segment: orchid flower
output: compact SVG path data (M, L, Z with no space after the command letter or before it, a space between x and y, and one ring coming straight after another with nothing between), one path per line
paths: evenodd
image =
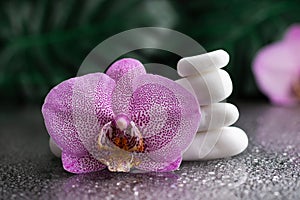
M107 167L111 171L130 171L136 169L147 171L170 171L178 169L182 160L192 160L196 161L228 157L239 154L247 148L248 142L248 137L242 129L231 126L239 117L238 109L232 104L222 102L232 93L232 82L228 73L224 70L220 69L229 63L229 54L223 50L217 50L211 52L190 57L184 57L177 63L177 72L182 78L175 81L156 75L147 74L143 66L139 61L132 59L124 59L115 63L107 70L106 74L100 73L91 74L67 80L52 89L46 98L42 110L50 137L49 143L52 154L62 158L64 168L69 172L78 173L97 171Z
M132 59L122 59L112 64L106 73L94 73L66 80L52 89L47 96L43 105L42 110L47 130L51 138L51 142L62 150L61 156L64 169L73 173L84 173L102 170L107 167L110 171L127 172L134 168L146 171L172 171L178 169L181 162L183 153L191 143L199 127L201 117L199 104L195 96L179 84L174 81L158 75L147 74L144 67L139 61Z
M268 96L272 103L285 106L294 105L298 103L300 98L300 59L299 55L300 47L300 25L297 24L292 26L287 30L285 35L282 40L269 45L260 50L257 54L254 60L253 65L253 71L258 85L262 92L267 96Z

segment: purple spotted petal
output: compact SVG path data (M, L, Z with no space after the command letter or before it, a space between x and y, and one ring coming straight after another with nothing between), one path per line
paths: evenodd
M72 78L61 83L52 89L47 96L43 105L42 110L43 115L46 127L49 134L58 146L64 151L72 154L79 155L84 155L88 153L80 140L77 132L73 123L72 106L72 101L73 89L75 78Z
M135 59L129 58L123 58L125 59L121 59L113 63L109 68L106 73L109 76L117 82L118 81L125 75L129 72L133 70L137 70L136 71L135 75L143 74L147 73L146 72L141 62Z
M110 98L114 85L114 81L105 74L96 73L94 74L89 74L81 77L73 78L63 82L51 90L45 100L42 110L48 132L58 146L65 152L74 155L86 155L88 150L86 147L91 144L86 139L97 133L95 127L103 125L112 119L113 115L110 103ZM84 126L85 132L82 131Z
M111 96L115 86L115 81L105 74L101 73L93 73L95 74L90 74L76 80L74 84L74 89L72 102L73 110L73 122L76 129L79 137L84 146L93 157L98 158L99 150L97 144L97 138L99 134L102 127L107 123L113 120L114 114L112 111L111 100Z
M74 156L70 154L63 152L62 153L62 161L64 169L69 172L78 174L83 173L87 173L101 170L105 168L107 167L101 163L97 160L92 157L92 156L88 154L83 156Z
M142 75L136 78L133 83L134 92L130 102L129 110L131 119L136 123L140 130L145 144L145 152L142 156L147 157L151 160L158 163L170 163L181 157L182 153L192 141L197 131L200 120L200 108L197 101L193 95L185 89L173 81L160 76L147 74L148 75ZM158 170L153 166L153 171ZM160 166L160 169L168 166Z
M276 43L268 46L259 51L254 61L253 65L253 69L256 80L262 92L266 94L270 99L273 103L281 105L291 105L296 103L297 99L292 89L294 84L298 82L300 78L300 61L296 51L295 50L292 42L281 41L281 42Z
M133 92L132 83L133 80L137 77L141 75L146 74L145 68L143 66L140 62L134 59L122 59L116 62L108 69L107 74L111 77L116 81L116 86L113 92L112 97L112 102L113 110L115 115L123 113L128 115L128 105Z

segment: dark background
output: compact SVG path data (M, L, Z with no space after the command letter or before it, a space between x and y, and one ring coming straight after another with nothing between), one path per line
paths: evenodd
M67 78L74 77L81 63L87 54L98 44L107 38L122 31L138 27L153 26L170 28L181 32L191 37L197 41L208 51L222 48L229 52L231 59L229 65L225 68L230 74L233 80L234 88L232 98L241 98L246 99L263 98L256 87L251 68L251 63L257 51L265 45L280 39L287 27L300 21L300 1L248 0L231 0L187 1L155 0L151 1L131 0L99 0L77 1L70 0L56 1L26 1L1 1L0 7L0 104L24 105L31 104L41 105L44 98L51 88ZM179 57L170 53L158 50L154 51L140 50L131 53L127 56L134 57L146 62L158 62L175 67Z

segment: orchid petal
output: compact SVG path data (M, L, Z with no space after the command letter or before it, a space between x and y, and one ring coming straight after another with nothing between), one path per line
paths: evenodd
M196 99L191 93L175 82L161 76L148 74L146 75L142 75L136 78L133 83L134 92L131 99L129 109L131 119L138 126L144 140L145 146L145 151L144 155L149 157L156 162L172 162L179 157L192 141L199 126L200 118L200 108Z
M113 63L108 69L106 73L109 76L117 82L125 75L129 72L133 70L135 71L135 74L133 75L145 74L146 72L141 62L135 59L129 58L123 58L125 59L121 59Z
M295 96L292 92L292 86L295 82L299 80L300 72L300 64L299 59L293 48L290 47L290 43L282 41L277 43L270 45L258 52L256 59L254 60L253 69L258 85L263 92L276 104L287 105L296 104L297 100Z
M86 137L96 133L93 128L96 124L100 126L110 121L113 115L110 105L110 101L109 97L114 85L114 81L104 74L98 73L90 74L80 77L70 79L63 82L51 90L45 100L42 110L48 132L51 137L55 142L64 152L79 156L87 154L86 146L83 142ZM96 121L91 121L91 115L96 117ZM85 127L85 132L82 131L82 127ZM92 106L90 100L93 99ZM95 88L91 86L95 84Z
M108 69L107 73L108 75L116 80L116 86L113 92L112 97L112 107L115 115L120 114L128 114L128 108L129 102L133 92L132 83L135 78L141 75L146 74L145 68L143 66L140 62L134 59L123 59L116 62Z
M300 43L300 24L296 24L292 25L291 27L289 27L284 36L284 40L290 40L297 41L297 39Z
M64 169L69 172L78 174L83 173L87 173L101 170L106 168L107 167L90 155L79 156L75 156L64 152L62 152L62 161Z
M49 134L58 146L66 152L71 153L77 155L83 155L88 154L84 146L81 142L77 133L75 127L73 123L72 106L71 102L72 102L73 89L75 78L72 78L61 83L52 89L47 96L43 105L42 110L43 115L46 127Z
M87 75L83 78L76 80L74 88L74 92L72 101L73 107L73 122L76 129L79 137L85 147L88 151L93 157L98 158L99 150L97 144L97 138L99 134L102 127L107 123L113 120L114 114L112 111L111 102L111 98L112 92L115 86L115 81L105 74L101 73L96 73Z

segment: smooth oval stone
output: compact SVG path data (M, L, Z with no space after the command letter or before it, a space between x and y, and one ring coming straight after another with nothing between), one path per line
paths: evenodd
M232 104L228 103L216 103L209 105L205 106L201 106L201 120L200 125L197 132L204 131L219 128L232 125L234 123L238 120L239 114L237 107Z
M221 68L225 66L229 63L229 55L226 51L222 50L218 50L195 56L182 58L178 63L177 66L177 70L179 75L183 77L191 76L192 75L196 75L200 74L204 72L211 71Z
M189 91L194 95L195 95L199 103L199 105L207 105L221 101L228 97L232 92L233 88L231 79L228 73L221 69L220 69L213 71L197 76L191 76L189 77L176 80L176 82L185 88Z
M62 151L61 150L53 140L50 136L49 142L49 146L52 153L57 157L61 157L61 153Z
M187 150L183 153L183 160L204 160L215 159L233 156L239 154L247 148L248 144L248 138L246 134L242 129L235 127L224 127L220 129L212 130L202 133L198 133L195 137L192 143Z

